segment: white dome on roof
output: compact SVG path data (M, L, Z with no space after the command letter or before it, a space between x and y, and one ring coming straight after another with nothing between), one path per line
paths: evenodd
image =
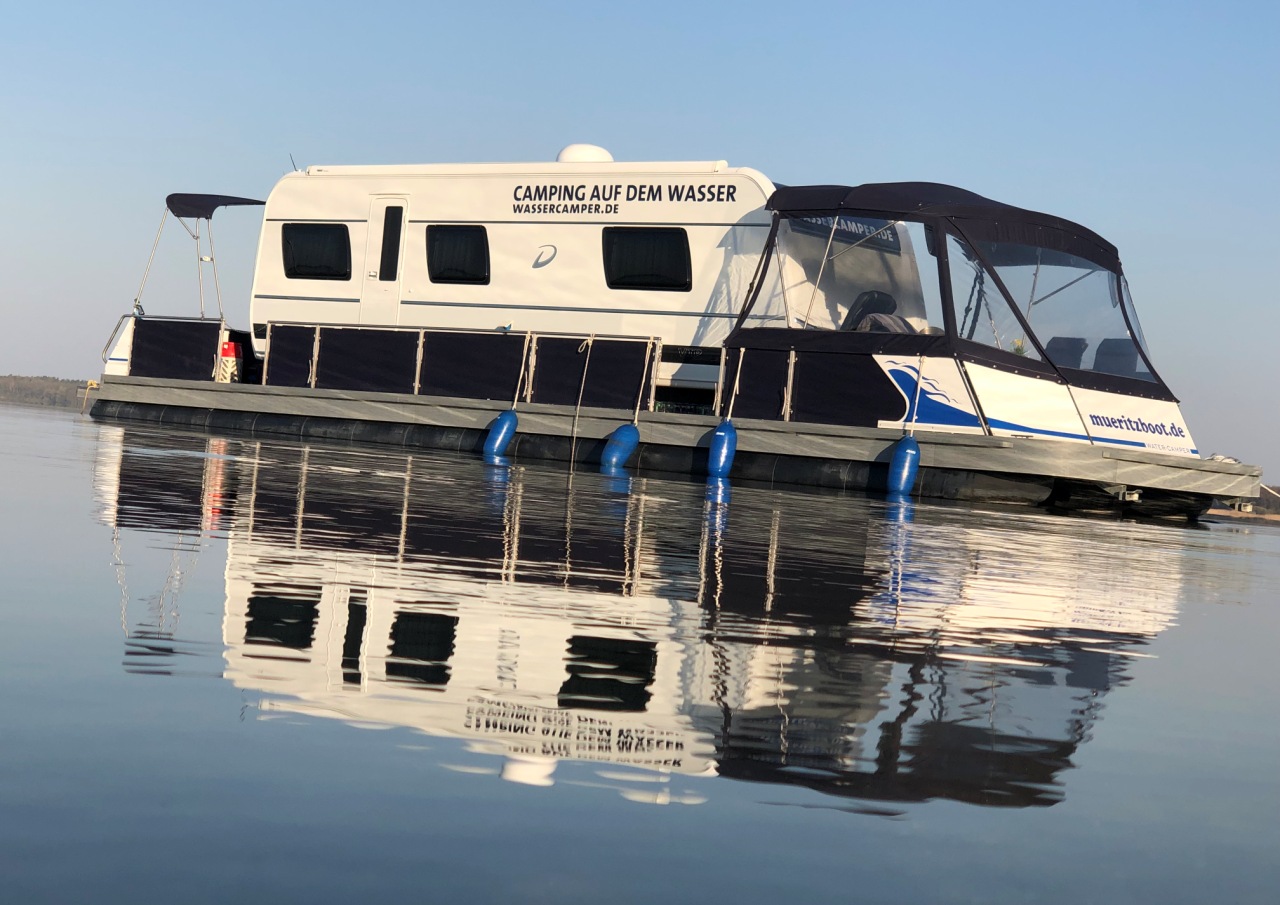
M613 162L614 158L605 148L596 145L580 143L566 145L557 156L557 162Z

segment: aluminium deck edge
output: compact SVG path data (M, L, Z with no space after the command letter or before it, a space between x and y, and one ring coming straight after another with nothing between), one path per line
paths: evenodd
M992 437L917 430L922 468L1122 485L1229 498L1257 496L1262 472L1257 467L1134 450L1118 456L1110 449L1066 441ZM486 431L495 414L510 407L506 401L480 400L229 384L152 378L106 377L97 393L100 401L267 415L422 426L469 431ZM743 419L736 419L739 452L761 456L876 464L887 464L900 430ZM590 408L575 410L551 405L520 404L518 436L577 437L580 442L602 441L619 425L632 419L629 411ZM638 421L644 446L705 449L718 422L717 417L642 412Z

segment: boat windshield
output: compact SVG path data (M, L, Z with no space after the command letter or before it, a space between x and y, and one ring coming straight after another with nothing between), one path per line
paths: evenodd
M794 329L937 334L944 330L936 254L932 240L932 228L922 223L844 215L785 217L779 224L774 265L747 320L749 326L789 327Z
M1121 283L1123 292L1122 298L1126 314L1135 339L1145 355L1150 358L1149 348L1139 323L1127 280L1122 274Z
M973 246L989 262L1012 297L1012 301L1030 325L1052 363L1060 367L1138 379L1156 381L1138 348L1143 347L1140 330L1120 275L1089 260L1060 250L1008 242L976 241ZM1122 305L1132 315L1127 322Z

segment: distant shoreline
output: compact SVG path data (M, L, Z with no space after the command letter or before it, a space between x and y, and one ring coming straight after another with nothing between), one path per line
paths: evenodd
M1255 511L1250 513L1241 512L1236 510L1216 507L1206 512L1203 518L1210 521L1218 520L1222 523L1266 524L1274 526L1280 526L1280 514L1266 512L1255 504Z
M81 404L80 389L87 381L41 376L36 377L13 375L1 375L0 380L0 402L29 406L68 409L78 409Z

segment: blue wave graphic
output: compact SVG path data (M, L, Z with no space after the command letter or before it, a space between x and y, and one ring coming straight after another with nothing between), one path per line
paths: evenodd
M980 423L976 415L956 406L953 399L938 387L935 381L927 378L919 382L919 369L913 366L896 362L889 362L889 375L907 399L908 409L903 420L920 424L930 424L979 427ZM917 400L917 384L920 388Z

